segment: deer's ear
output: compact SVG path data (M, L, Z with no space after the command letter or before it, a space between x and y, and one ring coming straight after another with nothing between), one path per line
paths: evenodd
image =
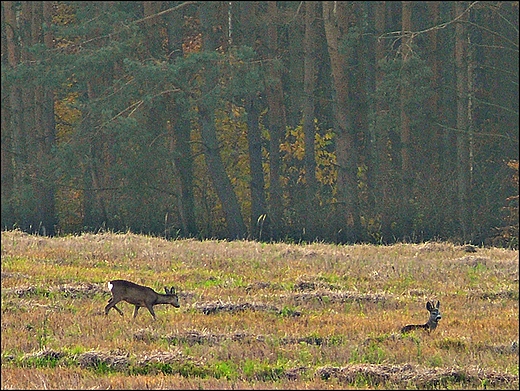
M170 292L172 295L175 294L175 287L172 286L170 290Z
M436 308L439 309L440 307L440 301L437 301Z
M168 288L166 287L164 287L166 294L170 294L170 292Z
M430 311L434 308L433 307L430 301L428 301L426 305L427 310Z

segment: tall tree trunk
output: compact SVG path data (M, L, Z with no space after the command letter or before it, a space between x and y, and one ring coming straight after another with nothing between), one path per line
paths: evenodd
M53 185L51 180L45 176L45 169L49 161L49 157L42 154L45 141L43 115L44 106L42 86L29 85L23 87L22 96L22 102L24 114L24 123L26 130L27 169L26 174L30 181L31 191L31 202L26 202L26 206L30 205L31 211L29 217L32 227L31 231L46 235L53 230L55 223L52 217L49 221L47 214L53 210L46 210L50 203L46 202L48 188ZM43 2L22 1L21 5L20 26L20 35L22 47L21 54L21 61L30 69L33 65L35 59L29 48L44 41L40 34L43 23Z
M12 91L12 87L7 87L3 85L1 91L1 113L0 117L1 125L1 219L2 227L10 227L14 224L13 217L13 209L11 199L13 192L13 165L12 138L13 130L11 124L10 92ZM6 55L1 55L1 66L6 69L10 66L8 58L12 55L8 49L7 30L13 27L7 24L4 10L7 6L11 7L13 2L2 2L1 9L1 24L2 28L1 37L1 53ZM13 37L11 32L11 41ZM11 46L14 42L10 42Z
M410 202L412 196L413 172L410 159L411 147L411 131L408 105L410 104L410 72L408 63L412 52L411 47L412 42L411 38L412 24L411 26L412 2L408 1L402 1L402 28L401 55L402 59L401 74L400 106L401 128L401 175L400 214L400 225L403 239L410 238L412 227L412 206Z
M388 108L380 92L382 88L383 78L383 71L381 68L381 61L385 58L387 47L385 39L380 38L386 31L387 1L378 1L375 7L375 28L376 32L375 53L376 68L375 83L376 98L375 99L375 135L376 143L375 148L376 152L374 168L375 186L376 211L380 217L380 241L387 244L392 238L392 220L391 216L392 202L393 198L390 184L391 164L389 156L390 152L388 149L389 135L387 128L384 124L384 118Z
M85 138L84 142L88 145L87 149L84 180L83 226L89 229L98 229L102 227L110 227L109 214L108 216L105 184L110 183L106 169L109 167L107 146L111 142L103 137L100 126L101 120L94 111L95 103L102 94L105 87L105 80L111 76L99 72L91 74L86 81L85 106L82 113L83 119L80 132ZM94 10L93 18L104 12L109 12L109 3L100 3L101 7L95 7L88 11ZM100 36L98 29L88 32L85 41ZM98 41L93 41L91 50L96 50L102 43ZM89 2L81 2L80 7L94 7Z
M37 205L38 220L42 226L42 231L47 231L47 223L42 222L45 218L44 206L45 194L45 185L50 183L49 178L46 178L46 170L47 162L44 155L45 151L45 134L43 114L44 107L43 86L40 84L33 87L33 98L31 114L33 123L39 125L34 127L34 148L33 159L34 181L34 192ZM41 36L43 23L43 2L34 0L31 4L31 20L31 46L43 42L43 37Z
M428 182L442 185L427 190L434 204L438 200L445 200L449 198L448 188L445 174L442 169L445 157L443 142L443 131L439 120L442 116L440 101L440 88L442 84L441 70L442 68L442 54L440 40L440 32L436 29L432 29L428 34L428 43L429 49L428 58L432 74L430 85L432 93L429 104L431 136L427 138L428 144L424 146L431 152L431 158L429 162L429 169L431 173L431 180ZM427 14L429 22L433 27L439 25L441 20L440 13L441 1L429 1L427 9ZM436 212L437 222L445 221L453 213L445 207L443 207L437 202ZM435 223L433 232L441 232L445 229L440 223Z
M44 134L43 146L43 159L45 159L47 171L45 176L49 182L44 184L42 208L44 217L43 220L48 230L49 235L55 235L55 227L58 222L56 212L56 190L53 173L54 169L54 165L53 152L56 146L56 125L54 107L54 91L48 86L43 86L42 119L42 126ZM43 21L46 26L52 26L53 10L53 2L43 1ZM50 50L54 47L54 37L51 29L44 32L43 40L46 48Z
M439 46L438 39L439 34L437 29L432 29L429 33L429 40L430 52L429 61L432 72L431 87L433 92L430 101L430 107L432 114L435 119L439 116L439 87L441 79L440 76L440 58L438 50ZM432 124L434 131L432 139L432 147L436 150L435 159L431 162L439 166L439 160L441 155L439 151L441 147L441 129L439 129L438 125ZM438 25L440 20L440 1L428 1L429 18L433 26Z
M361 52L358 56L362 62L362 66L365 70L364 81L364 87L362 84L363 100L363 104L359 107L363 114L360 116L363 121L363 128L366 128L366 135L364 145L365 164L367 168L366 173L366 198L367 202L364 210L366 210L365 216L372 221L378 221L379 217L379 213L376 203L378 196L376 188L378 172L376 168L378 164L379 160L377 144L377 130L374 125L375 113L375 95L377 72L376 48L377 44L376 17L378 3L364 2L362 8L362 14L365 21L362 25L367 25L363 31L362 45L360 45ZM371 224L373 228L375 224Z
M195 212L195 206L193 188L193 158L190 140L191 134L191 125L189 120L186 116L189 110L186 101L187 97L183 94L175 102L171 101L170 118L168 125L168 132L170 136L170 151L172 155L174 171L176 174L179 188L177 199L178 211L181 223L182 235L186 237L193 237L197 236L199 232L197 228Z
M216 191L223 208L226 220L228 231L229 239L243 238L247 236L247 230L243 220L238 201L230 180L225 170L224 164L220 155L215 123L215 104L217 97L213 96L218 80L218 70L215 65L208 61L208 65L205 70L202 76L204 80L201 91L202 95L199 105L199 115L201 123L201 130L202 138L205 148L205 154L206 164ZM212 27L216 24L216 14L218 3L204 3L198 7L202 28L203 50L209 53L215 52L217 45Z
M24 174L27 162L26 155L26 132L23 119L22 92L22 88L14 82L10 88L9 99L11 124L10 122L12 147L11 149L12 159L13 181L12 196L11 200L15 204L22 199L24 192ZM19 40L16 15L16 2L8 1L3 2L6 30L6 40L8 64L10 68L14 69L18 67L20 56ZM22 229L27 229L28 225L24 215L19 215L15 207L13 209L15 215L14 220Z
M25 178L29 181L31 189L31 211L28 215L32 228L35 233L41 223L38 219L35 196L37 192L37 177L36 172L37 160L37 139L38 139L34 115L35 90L34 86L23 83L22 92L22 103L23 120L25 136L24 135L25 143L24 148L26 156ZM21 51L20 62L28 67L32 67L34 58L28 49L35 43L31 35L32 31L32 2L28 1L21 1L21 11L19 15L19 35L21 47Z
M42 233L53 236L57 222L55 202L55 183L53 175L53 152L56 142L56 135L54 109L54 93L48 85L38 85L33 92L35 98L33 111L36 136L36 155L35 170L36 176L35 191L38 207L38 219L41 224ZM48 50L53 49L53 35L50 27L43 31L43 25L51 27L53 9L52 2L35 1L31 3L33 8L32 17L32 44L43 43Z
M469 3L462 1L456 1L456 16L462 15L456 26L455 37L455 52L457 83L457 165L458 191L458 205L461 236L462 240L466 242L470 240L472 231L471 222L470 183L470 157L469 134L471 130L471 122L470 97L469 84L471 79L468 75L469 66L467 21L468 21L468 12L464 13Z
M158 1L142 1L144 18L149 17L145 22L144 27L145 33L147 37L147 41L146 48L151 57L155 58L161 54L162 54L162 45L161 38L159 30L159 23L160 18L152 16L159 12L162 2Z
M169 117L170 151L173 157L173 162L174 170L177 175L179 191L178 200L178 207L183 235L189 237L197 236L198 232L196 223L194 195L193 190L193 160L192 149L190 141L191 137L191 125L188 116L189 111L188 98L185 91L170 97L168 113ZM183 50L182 43L184 28L183 12L170 12L165 17L165 23L167 27L168 45L168 58L171 63L175 63L179 59L183 58Z
M187 237L195 237L198 233L195 214L193 186L193 161L192 150L190 141L191 133L191 129L189 120L186 116L188 109L186 102L187 97L184 96L179 98L176 102L172 102L169 126L170 142L170 149L173 159L174 171L177 175L179 191L178 198L178 207L182 230L182 234Z
M304 238L310 241L316 239L317 235L316 224L317 218L316 214L318 211L316 204L317 199L316 194L317 190L316 167L315 140L315 100L314 96L316 87L316 82L317 72L316 65L317 61L316 56L318 10L318 2L314 1L305 1L305 27L304 46L305 50L304 65L304 95L303 122L305 153L304 159L305 175L305 231Z
M443 208L443 216L439 215L442 226L442 230L453 235L460 230L458 202L457 165L457 132L451 130L457 126L457 99L456 86L457 74L455 60L455 48L454 29L446 29L438 31L439 48L438 53L438 59L441 66L439 70L439 79L446 81L439 84L438 121L440 129L439 156L440 176L443 180L444 194ZM452 20L456 17L455 12L456 2L441 2L439 7L440 20Z
M269 220L271 237L275 240L281 239L283 225L283 192L280 179L281 172L281 161L280 146L281 140L286 128L285 106L283 100L283 91L281 83L281 73L280 66L275 59L278 57L278 36L277 27L278 11L276 2L268 2L267 6L268 8L269 21L267 27L267 40L268 54L271 58L266 63L266 92L268 107L269 108L268 117L270 140L269 160L270 166L269 199Z
M366 221L372 218L373 199L371 192L366 190L367 183L371 183L370 173L366 169L358 170L358 167L368 167L368 160L372 159L370 140L370 136L368 116L369 110L369 101L367 97L367 93L370 87L371 69L372 62L369 60L373 54L373 49L368 47L368 34L369 30L366 26L368 22L368 8L372 5L368 2L354 2L351 25L354 29L353 30L354 39L356 43L354 47L354 55L351 66L351 88L349 89L350 99L352 105L353 119L353 134L355 142L359 151L359 156L356 164L356 185L359 189L358 202L358 215L363 215ZM366 238L365 231L360 225L357 241L364 241ZM362 188L357 182L365 184Z
M356 50L352 39L346 47L340 49L340 42L346 39L349 32L349 27L356 24L353 7L355 3L325 1L323 5L323 14L326 37L331 64L335 95L334 102L334 113L335 121L334 126L336 134L336 155L338 168L337 189L337 207L335 213L337 218L336 229L338 242L354 242L361 238L361 226L359 210L359 199L357 181L358 157L358 145L354 128L353 107L351 95L352 82L351 77L352 70L350 66L355 57Z
M284 95L292 97L285 100L285 109L286 125L292 128L299 126L301 122L301 111L304 104L304 58L306 49L303 44L305 31L304 32L304 17L294 19L290 26L290 31L287 35L279 34L278 39L278 47L284 47L283 63L286 70L283 76L283 85ZM279 7L278 14L284 13L296 13L299 7L302 14L306 7L304 2L280 2Z
M244 101L244 105L247 115L247 132L249 159L249 164L251 179L250 184L251 204L250 227L250 234L253 239L261 240L268 228L265 186L265 182L263 169L262 144L262 137L259 122L260 113L259 92L256 88L255 90L245 92ZM248 1L237 3L237 11L239 22L233 31L235 32L234 44L238 46L250 46L257 54L258 44L256 40L259 33L257 24L258 12L258 6L256 2ZM250 66L256 67L255 63Z
M261 240L265 229L269 228L265 225L266 213L265 184L262 161L262 145L261 132L259 124L259 112L257 98L256 94L247 96L245 106L247 114L248 144L250 163L251 180L250 184L251 198L251 234L253 238Z

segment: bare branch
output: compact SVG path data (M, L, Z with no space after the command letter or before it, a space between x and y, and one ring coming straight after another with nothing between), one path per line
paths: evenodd
M377 39L379 40L389 38L400 37L404 35L410 36L412 39L419 35L433 31L443 29L455 23L465 15L472 8L479 3L479 1L475 1L470 4L461 14L457 16L453 19L447 22L439 24L423 30L412 32L414 31L396 31L383 34Z
M106 121L95 128L101 128L105 126L119 117L129 110L132 109L130 113L127 116L127 118L131 116L144 102L144 100L140 100L127 107L113 117L107 121ZM153 99L157 97L168 93L181 91L179 90L181 89L171 89L163 91L159 93L154 95L151 99Z
M171 8L162 11L155 14L149 15L143 18L133 21L124 27L129 27L143 22L154 18L159 17L171 12L178 10L187 6L199 3L198 1L187 1L183 3ZM74 47L79 46L105 38L110 38L120 33L123 30L119 30L105 35L96 37L77 43L72 43L67 47ZM56 48L52 50L54 51L59 50L63 50L63 48Z

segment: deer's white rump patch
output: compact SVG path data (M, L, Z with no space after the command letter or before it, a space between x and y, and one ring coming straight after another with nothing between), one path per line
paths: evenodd
M113 288L113 284L110 282L108 282L108 287L111 292Z

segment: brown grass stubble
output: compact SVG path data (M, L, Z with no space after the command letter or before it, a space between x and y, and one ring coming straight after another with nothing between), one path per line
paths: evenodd
M77 348L83 350L123 351L133 356L173 349L168 340L193 331L208 338L200 344L181 344L194 358L204 358L206 362L258 360L274 364L281 358L296 367L304 365L312 372L321 367L344 368L351 362L377 361L377 349L382 351L381 364L414 364L425 368L477 366L515 375L518 385L518 356L506 351L513 341L518 341L518 294L518 254L502 249L479 249L478 255L467 256L458 246L442 243L380 247L364 245L353 246L266 244L251 242L192 241L188 240L170 242L145 236L105 234L49 239L12 232L2 232L2 350L20 355L37 351L43 345L58 350ZM163 285L176 285L181 292L181 310L157 309L158 321L154 323L143 313L133 322L131 306L121 306L126 316L123 320L115 313L106 318L101 314L109 294L103 288L110 278L126 278L161 290ZM89 380L126 379L124 373L100 376L79 368L19 368L8 363L2 359L2 388L24 388L25 381L50 380L50 373L65 372L81 376L80 384L87 384ZM444 317L438 329L430 336L419 334L403 338L395 332L405 323L426 321L424 301L431 298L440 299ZM155 389L175 379L180 388L202 381L206 388L225 388L234 382L221 379L190 379L171 375L150 377ZM289 383L293 389L319 383L321 387L349 387L349 378L331 370L332 375L327 381L312 375ZM282 316L271 310L232 311L245 303L252 308L258 303L279 309L290 308L301 312L301 316ZM337 339L335 344L313 345L300 340L314 336ZM221 301L227 309L205 316L200 308ZM143 330L152 330L158 338L144 341L136 337ZM252 389L258 382L235 379L235 386ZM251 336L249 341L225 337L245 332ZM215 335L224 339L214 344L208 343ZM129 377L137 386L143 378ZM69 388L57 380L56 388ZM366 386L375 389L384 382Z

